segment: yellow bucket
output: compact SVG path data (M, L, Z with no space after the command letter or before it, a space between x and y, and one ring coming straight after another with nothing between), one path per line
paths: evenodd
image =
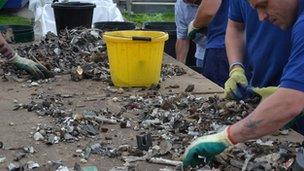
M108 55L109 59L110 69L111 78L114 85L120 87L150 87L151 85L159 83L160 78L161 66L163 57L164 45L165 41L168 40L168 34L163 32L153 31L137 31L131 30L129 31L118 31L108 32L104 33L103 37L106 42Z

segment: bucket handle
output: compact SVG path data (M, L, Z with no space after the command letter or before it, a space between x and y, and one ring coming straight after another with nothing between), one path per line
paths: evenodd
M152 41L152 38L150 37L146 37L136 36L132 36L132 40L135 41Z
M144 41L151 42L152 41L152 37L138 36L127 37L125 36L118 36L114 35L116 36L112 35L114 36L112 37L123 38L131 40L130 39L133 41ZM158 36L157 38L159 38Z

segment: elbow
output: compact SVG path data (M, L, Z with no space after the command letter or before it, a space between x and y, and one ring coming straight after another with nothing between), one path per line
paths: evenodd
M298 116L299 115L303 112L303 107L301 106L296 106L298 107L293 107L295 108L291 111L291 115L293 118Z
M289 118L290 119L294 118L303 112L304 106L304 93L299 91L285 88L280 88L268 99L271 99L272 103L274 102L275 105L273 106L278 106L276 107L281 108L282 112L286 114L285 116ZM292 98L284 98L286 97L294 97ZM276 99L280 99L281 100L276 100Z
M303 111L304 104L297 102L293 101L289 101L286 105L288 113L289 113L289 117L292 118L294 118L301 114Z
M204 17L211 21L215 15L216 15L217 11L205 11L203 15L206 16Z

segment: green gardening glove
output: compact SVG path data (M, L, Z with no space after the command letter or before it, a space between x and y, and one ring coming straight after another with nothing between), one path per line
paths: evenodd
M184 155L183 162L184 167L186 167L190 166L194 167L203 163L203 160L198 156L206 157L207 161L211 159L215 156L223 152L225 149L234 144L229 140L228 135L228 128L225 129L225 130L219 133L198 138L194 141L191 144L186 150Z
M237 66L231 70L229 74L229 78L225 83L225 93L224 91L225 98L234 99L235 101L233 94L237 91L238 85L238 84L242 86L247 87L248 83L247 78L246 78L244 69L240 66Z
M33 61L29 59L21 57L16 53L11 59L9 59L8 63L16 66L18 69L23 70L24 70L30 74L33 78L34 79L43 79L51 77L53 77L53 74L45 67L41 64Z
M196 34L200 32L200 28L197 28L193 26L194 20L193 20L189 23L188 28L188 38L190 39L194 39L196 35Z
M275 91L279 88L277 87L266 87L262 88L253 88L253 91L262 97L262 101L266 99L268 97L274 93L275 93Z

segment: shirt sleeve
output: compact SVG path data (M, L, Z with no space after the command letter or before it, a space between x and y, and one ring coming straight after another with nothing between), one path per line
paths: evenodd
M302 14L294 26L292 30L291 43L291 50L289 59L287 64L284 68L283 76L282 76L281 80L280 87L293 89L296 90L304 92L304 31L303 33L304 27L304 17Z
M185 19L184 15L185 17L184 11L182 7L182 5L184 5L182 1L184 0L177 0L176 4L175 5L175 18L177 30L177 39L186 39L187 37L188 29L188 25L185 20Z
M243 23L244 21L241 11L241 3L244 3L240 1L245 1L243 0L230 0L229 3L229 10L228 15L229 19L230 19L237 22Z

